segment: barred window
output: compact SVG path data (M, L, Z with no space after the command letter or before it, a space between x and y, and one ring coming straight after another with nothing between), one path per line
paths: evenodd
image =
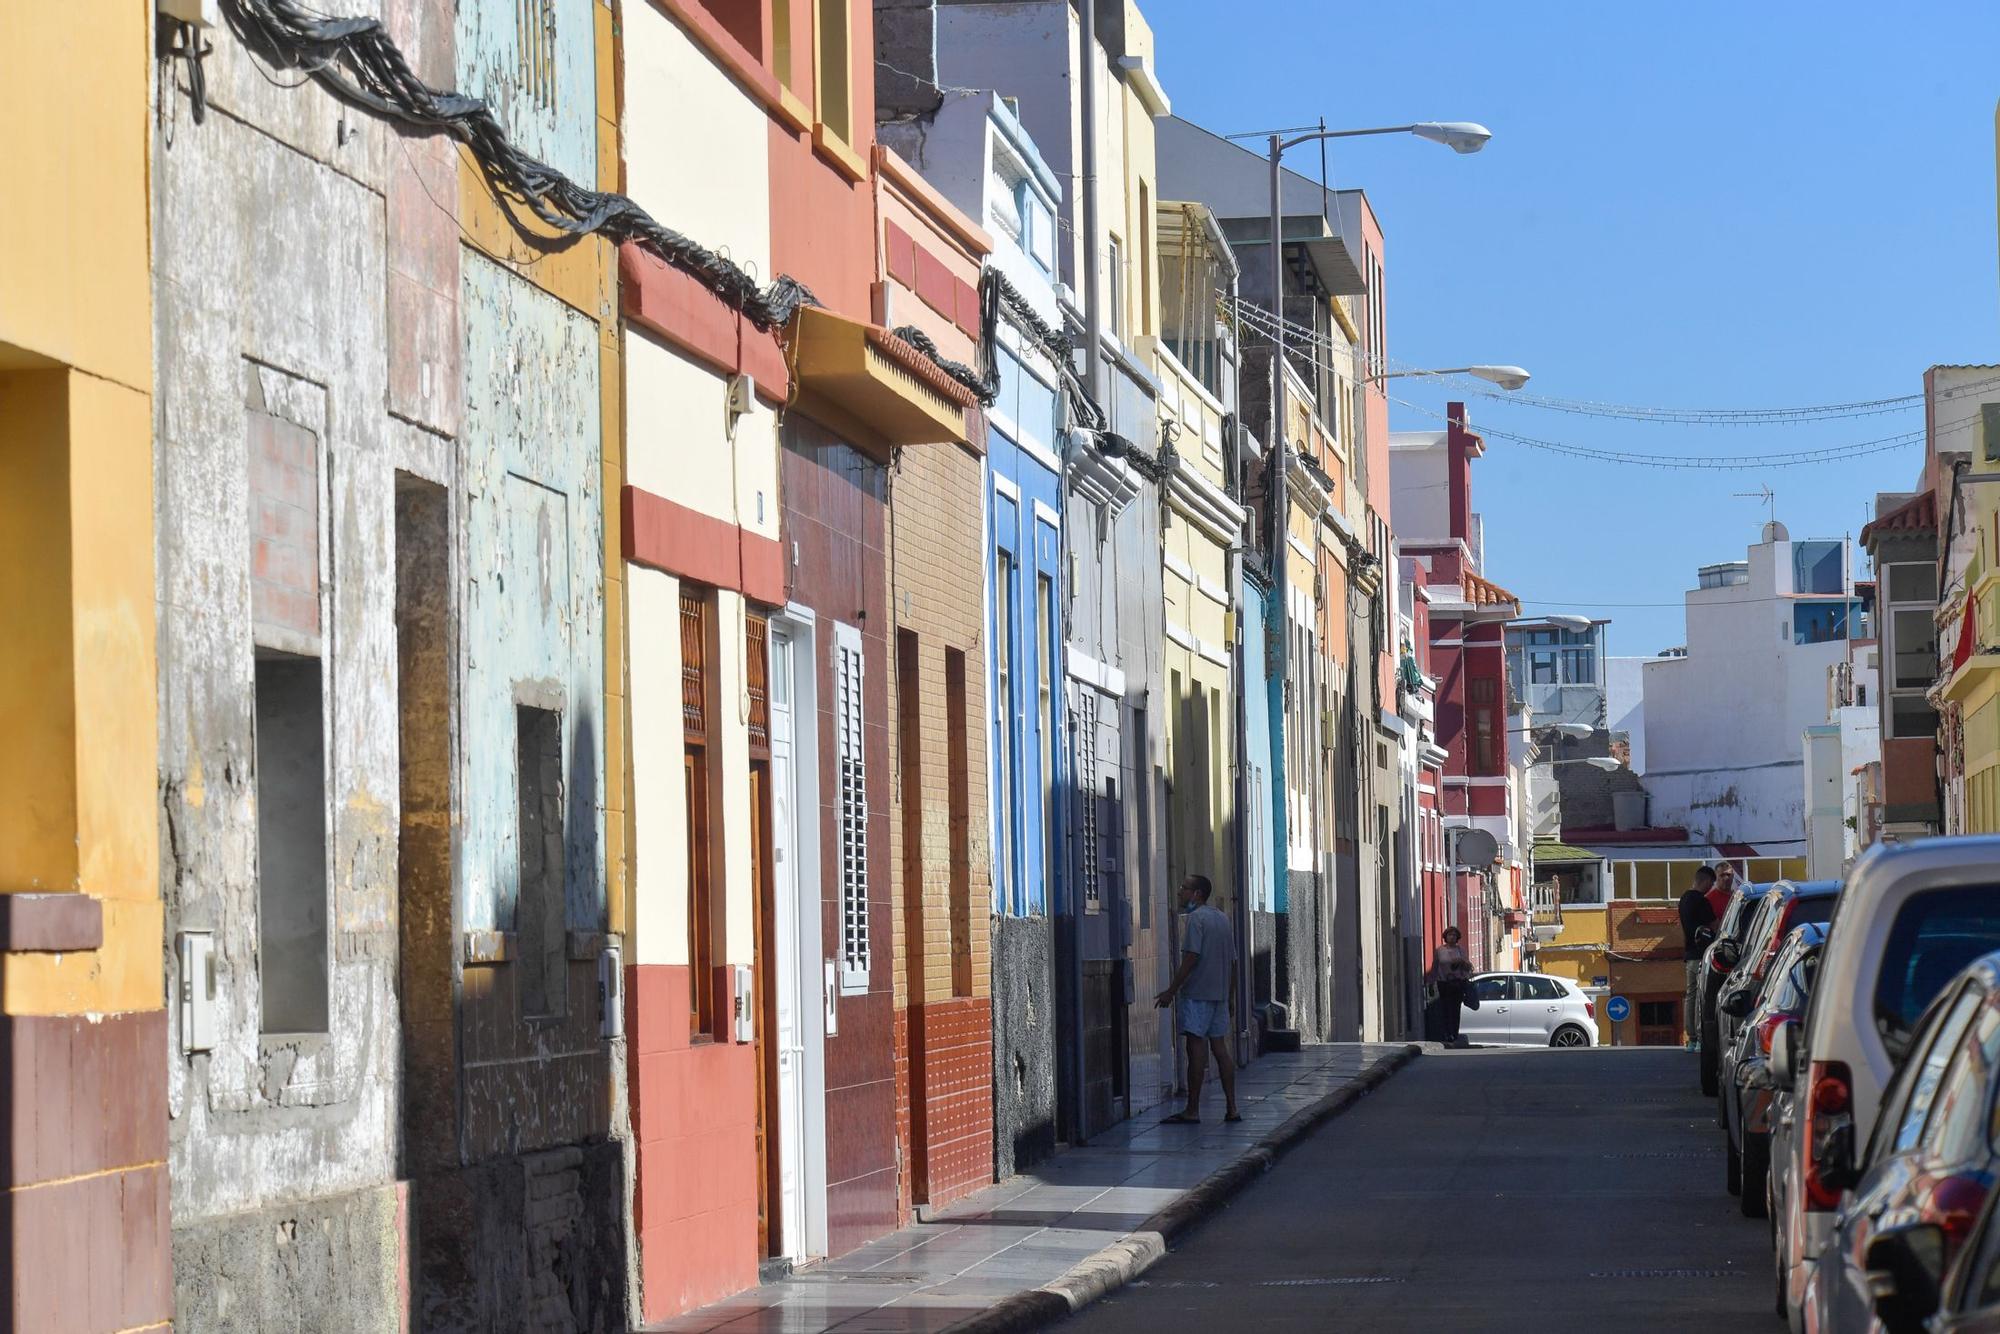
M866 784L863 727L864 659L859 631L839 624L835 634L834 693L836 777L838 798L842 984L845 989L866 988L871 962L869 923Z
M1100 813L1098 795L1101 788L1098 761L1098 694L1087 688L1079 692L1076 788L1078 795L1078 880L1080 900L1085 911L1094 912L1101 909L1101 844L1099 828Z

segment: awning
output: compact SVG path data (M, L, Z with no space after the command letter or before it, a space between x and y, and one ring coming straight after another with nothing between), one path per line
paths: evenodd
M978 403L975 395L915 348L879 326L844 318L822 308L806 307L799 310L791 334L798 409L839 432L858 448L885 462L898 446L969 442L965 412Z

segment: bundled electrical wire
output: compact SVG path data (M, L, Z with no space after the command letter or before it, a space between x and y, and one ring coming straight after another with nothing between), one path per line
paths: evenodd
M786 326L801 307L821 304L804 284L783 274L763 288L739 265L659 222L627 195L585 188L556 169L518 150L483 99L432 88L419 78L377 18L326 18L291 0L222 0L223 15L240 41L276 65L300 68L336 98L408 125L447 135L466 145L497 196L510 210L516 201L544 225L566 236L602 235L615 243L633 242L696 280L766 333ZM895 332L989 405L997 394L997 374L989 363L984 374L945 358L922 332L909 327Z

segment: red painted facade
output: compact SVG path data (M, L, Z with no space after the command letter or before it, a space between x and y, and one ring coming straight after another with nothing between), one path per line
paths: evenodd
M1449 541L1403 544L1401 554L1414 559L1430 594L1421 641L1430 658L1426 671L1436 679L1434 737L1448 755L1437 778L1436 806L1447 822L1500 821L1508 817L1508 722L1504 623L1520 609L1513 595L1485 578L1478 568L1471 489L1471 463L1484 454L1483 439L1467 427L1463 403L1448 404L1446 477ZM1447 871L1442 896L1448 916L1463 925L1466 949L1476 961L1485 957L1487 915L1478 900L1478 878L1460 875L1455 884ZM1498 888L1505 904L1518 904L1521 890L1513 871L1502 868ZM1433 943L1444 922L1427 923Z
M757 1073L754 1045L691 1039L689 968L683 965L646 965L627 968L627 1041L632 1063L629 1090L639 1175L634 1205L634 1225L639 1235L642 1289L649 1320L711 1302L756 1283L758 1259ZM716 986L728 988L727 968L716 968Z

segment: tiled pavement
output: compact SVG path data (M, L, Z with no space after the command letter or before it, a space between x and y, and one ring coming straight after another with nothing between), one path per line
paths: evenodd
M941 1212L936 1220L906 1228L841 1257L649 1329L675 1334L720 1331L736 1334L804 1334L837 1329L843 1334L900 1334L940 1330L1007 1297L1051 1282L1087 1257L1124 1236L1217 1170L1246 1154L1292 1116L1342 1087L1379 1059L1402 1050L1401 1045L1335 1044L1261 1056L1239 1073L1240 1124L1224 1125L1212 1073L1201 1127L1161 1126L1165 1105L1098 1135L1089 1146L1062 1152L1030 1171L988 1188Z

